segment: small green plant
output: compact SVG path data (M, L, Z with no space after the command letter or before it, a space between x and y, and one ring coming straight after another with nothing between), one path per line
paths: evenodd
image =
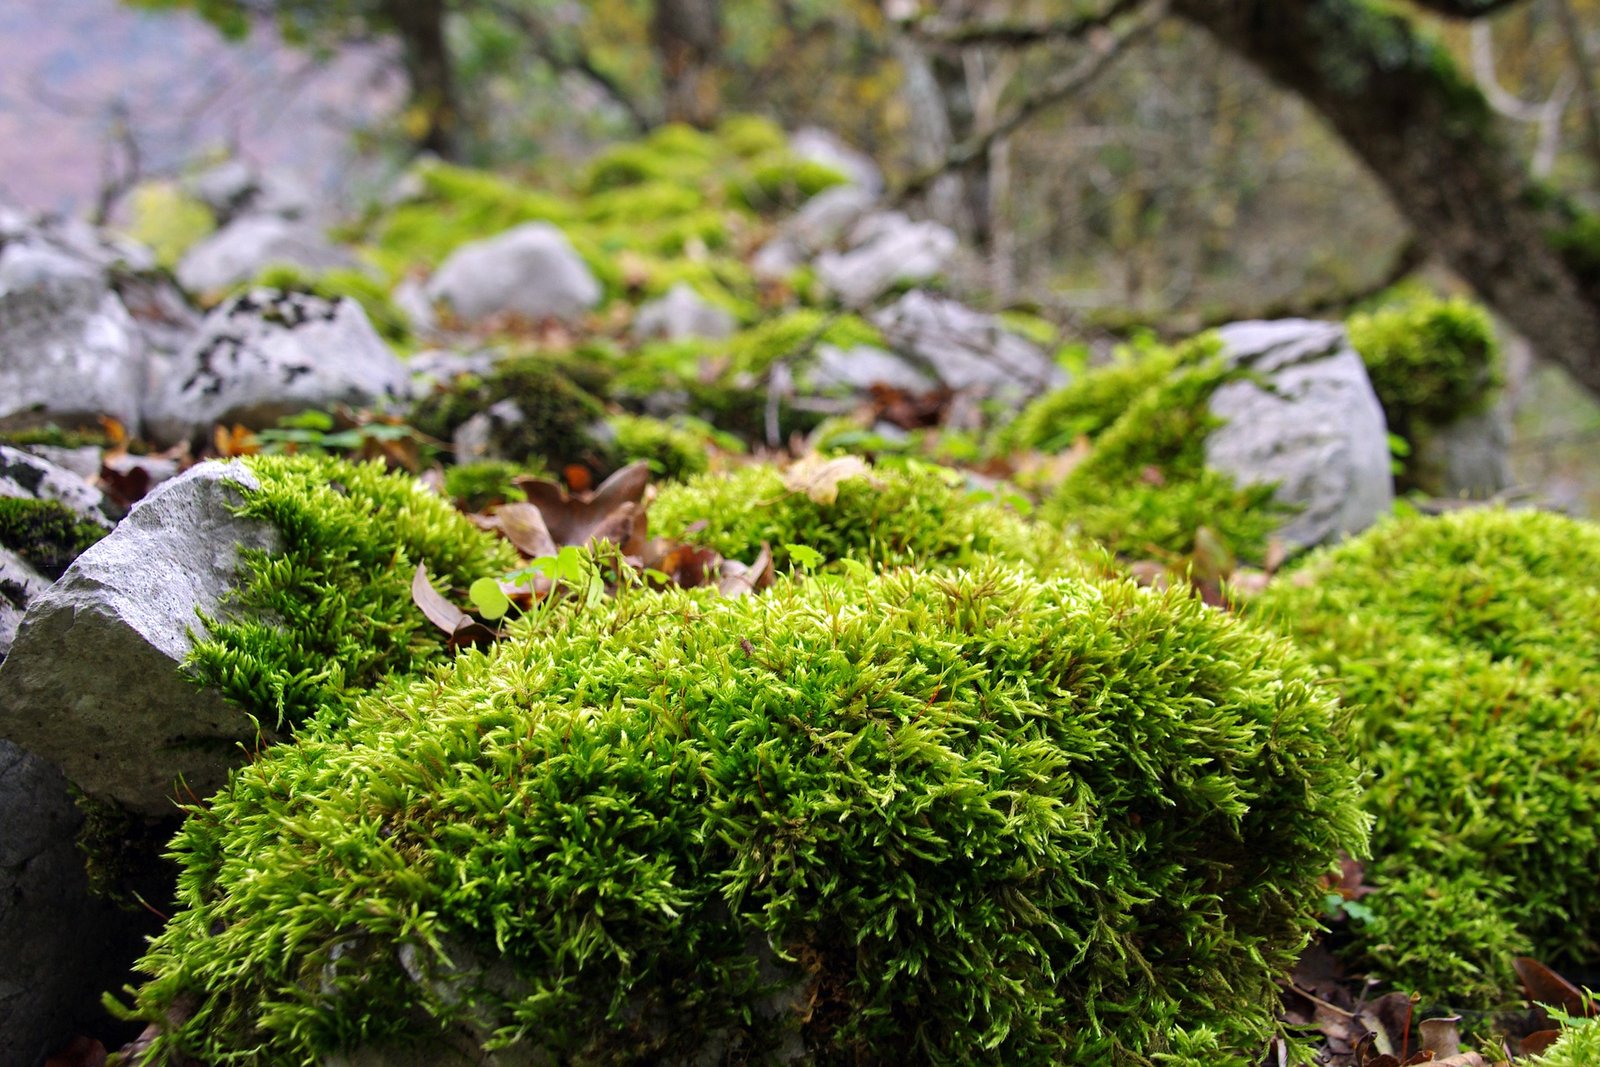
M647 461L653 474L663 481L680 481L706 471L709 465L708 451L715 443L726 438L699 420L687 419L671 422L641 416L613 415L606 420L613 437L611 447L618 463L623 465L638 460Z

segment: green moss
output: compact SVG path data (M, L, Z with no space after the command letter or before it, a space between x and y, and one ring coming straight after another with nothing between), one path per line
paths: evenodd
M415 671L444 658L445 638L413 605L409 586L419 561L444 589L464 589L476 578L506 570L516 561L507 544L475 528L446 501L410 478L385 474L381 463L360 465L306 456L255 456L242 460L259 479L260 489L245 491L239 514L270 523L282 539L281 551L246 553L238 589L218 619L208 622L209 637L197 643L185 667L198 683L216 688L266 724L298 726L320 710L336 717L358 695L394 675Z
M1217 341L1203 336L1175 350L1155 349L1127 362L1093 371L1026 409L1006 438L1012 446L1063 448L1086 436L1091 447L1041 507L1044 519L1062 522L1124 556L1185 555L1193 551L1196 532L1205 525L1234 552L1245 559L1261 559L1269 536L1281 521L1283 511L1272 503L1272 486L1240 486L1229 476L1204 466L1204 439L1219 422L1207 408L1213 391L1234 375L1218 357Z
M1494 509L1389 522L1334 550L1317 553L1253 604L1253 611L1300 641L1336 681L1355 718L1352 744L1373 775L1365 802L1376 817L1374 873L1387 880L1420 870L1437 884L1467 883L1549 962L1591 960L1600 945L1600 900L1593 891L1593 872L1600 867L1600 671L1593 653L1600 643L1600 527L1557 515ZM1480 907L1459 931L1461 957L1477 963L1503 950L1504 938L1477 947L1467 942L1485 912ZM1441 1000L1457 995L1449 987L1423 990Z
M593 223L608 222L630 224L657 222L700 211L704 205L704 199L695 189L666 182L651 182L592 194L582 202L581 211L584 220Z
M184 193L177 183L169 181L146 181L132 189L125 201L129 218L126 232L129 237L151 249L158 263L170 269L174 267L188 249L215 230L217 222L210 209L201 201Z
M587 461L603 467L603 450L590 431L605 412L599 401L573 383L551 359L539 355L501 360L485 378L465 376L448 387L418 401L413 410L412 423L425 434L448 442L458 428L474 415L501 401L513 401L523 418L500 427L489 444L495 457L517 462L540 460L554 465Z
M726 194L731 202L759 213L793 209L822 190L849 182L848 178L838 170L816 162L798 159L785 152L774 152L752 160L747 170L737 171L726 180Z
M445 494L461 509L468 512L477 512L495 504L526 500L526 495L511 482L513 478L523 475L545 476L543 469L530 469L520 464L498 461L481 461L447 467L444 471Z
M1600 1024L1592 1019L1575 1021L1564 1029L1557 1041L1543 1054L1528 1061L1528 1067L1591 1067L1600 1061Z
M613 436L611 447L618 463L623 464L645 459L656 478L677 482L708 469L708 451L712 444L712 435L709 425L676 424L653 418L627 415L614 415L606 421Z
M99 523L82 519L75 511L57 501L18 497L0 497L0 545L19 556L41 574L52 580L58 579L77 556L106 535L108 528Z
M10 429L0 432L0 444L8 445L25 450L34 446L44 446L72 449L90 447L105 449L111 446L111 439L104 433L85 430L64 430L53 423L45 426L23 429Z
M904 571L864 580L782 581L765 595L728 601L694 592L627 593L609 610L540 615L487 655L463 654L452 670L361 703L347 725L273 749L239 772L175 840L182 908L145 956L137 1014L155 1020L181 999L193 1008L155 1052L237 1064L313 1062L368 1045L425 1049L449 1032L556 1063L769 1062L796 1039L816 1063L1235 1064L1257 1055L1276 1024L1277 982L1315 927L1321 872L1363 837L1351 770L1337 747L1330 704L1292 649L1186 596L1064 579L1048 583L992 565L949 575Z
M1501 383L1499 347L1488 312L1463 298L1440 300L1426 294L1407 296L1398 303L1351 316L1345 323L1352 343L1365 364L1391 430L1411 440L1424 424L1442 426L1485 409Z
M717 126L716 137L735 154L745 158L760 156L783 150L787 144L787 138L781 126L766 117L751 115L731 115L722 119Z
M808 356L818 344L828 343L846 349L862 345L882 347L885 342L880 331L860 316L807 308L792 311L772 317L734 335L725 345L734 369L755 374L763 373L779 360Z
M391 301L387 286L380 280L359 269L335 269L313 273L292 265L282 264L265 267L254 279L237 287L236 291L264 288L312 294L330 300L349 298L360 304L376 330L388 341L399 344L409 340L410 332L408 320Z

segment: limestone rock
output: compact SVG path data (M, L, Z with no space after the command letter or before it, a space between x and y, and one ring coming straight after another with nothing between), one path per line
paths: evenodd
M90 894L83 858L74 840L83 818L71 798L65 778L46 761L0 739L0 946L0 1067L35 1067L75 1034L96 1032L102 1025L99 996L121 983L139 950L145 925L140 918Z
M384 344L357 303L347 299L332 301L306 294L256 290L228 300L208 315L199 333L154 388L144 413L147 435L166 444L208 433L215 424L241 424L251 428L270 427L280 418L307 409L343 404L362 406L408 395L410 379L405 367Z
M0 546L0 664L4 661L12 645L28 604L50 586L50 582L15 554Z
M923 282L940 274L957 248L960 240L949 228L933 221L913 221L899 212L884 212L865 218L855 229L849 250L841 253L825 252L817 257L815 264L819 280L847 306L859 308L867 305L900 284Z
M139 399L145 387L146 355L142 335L118 296L109 289L102 272L47 245L8 243L0 254L0 428L30 427L55 422L69 428L95 424L102 414L115 418L132 432L138 429Z
M242 757L238 747L271 738L269 722L258 727L242 711L213 692L202 691L181 677L178 668L192 646L190 634L205 632L197 612L219 615L225 595L234 587L241 548L275 549L279 540L275 529L234 515L240 486L254 487L254 478L242 465L207 462L162 486L138 504L110 535L83 553L56 584L32 600L8 657L0 667L0 735L55 764L82 790L149 817L171 816L177 779L199 796L216 789Z
M1005 328L995 316L981 313L951 299L914 291L870 317L897 354L944 386L954 391L970 390L1016 404L1065 382L1065 374L1040 347Z
M1208 466L1227 472L1244 484L1278 483L1277 499L1300 510L1279 532L1290 543L1304 547L1335 540L1365 528L1391 509L1393 492L1386 422L1360 357L1350 346L1341 325L1303 320L1234 323L1219 330L1228 360L1264 379L1264 387L1246 379L1223 384L1211 397L1210 412L1227 422L1208 435L1204 449Z
M184 255L176 270L177 279L190 293L217 293L249 280L271 265L286 264L313 271L356 266L355 260L346 252L332 244L316 228L273 215L248 215L237 219L198 242Z
M1466 416L1442 427L1424 426L1414 442L1410 466L1418 475L1424 489L1438 497L1484 499L1510 488L1514 481L1510 461L1512 429L1510 410L1502 405L1483 412Z
M86 520L110 526L112 509L101 491L72 471L57 465L27 450L0 445L0 497L25 497L60 502Z
M430 300L447 304L459 319L470 323L498 314L511 314L535 321L549 316L572 323L601 300L601 287L560 229L548 223L530 222L485 240L469 243L452 253L428 282L425 291Z
M296 176L285 171L260 169L242 160L231 159L201 172L187 182L187 191L211 210L221 225L247 214L272 215L288 219L300 218L310 214L314 203L313 192Z
M728 337L735 331L737 323L729 312L703 298L688 283L677 283L663 296L640 306L633 324L633 332L637 340L665 339L670 341L691 338L719 339Z
M482 377L489 374L497 361L496 353L488 351L461 352L443 349L418 352L405 362L412 379L412 393L417 396L424 396L437 388L447 388L459 378L468 375Z
M863 221L876 201L875 195L855 185L842 185L826 189L809 199L783 227L783 232L805 249L813 253L832 248Z
M804 375L804 384L809 390L824 391L843 388L863 393L876 383L913 394L933 390L938 383L914 366L894 354L872 346L856 346L846 350L834 345L822 344L817 346L815 359Z
M883 173L871 157L849 145L836 135L820 127L805 127L793 132L789 142L790 152L799 158L822 164L840 172L853 184L875 197L884 191Z

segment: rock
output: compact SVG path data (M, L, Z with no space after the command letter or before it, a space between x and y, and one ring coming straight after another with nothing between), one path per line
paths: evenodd
M601 301L601 287L560 229L548 223L530 222L485 240L469 243L452 253L428 282L425 291L431 301L446 303L459 319L471 323L497 314L510 314L534 321L550 317L573 323Z
M1065 382L1065 374L1040 347L1005 328L996 317L976 311L954 300L915 291L870 316L896 354L952 391L970 390L1016 404Z
M633 324L633 333L637 341L660 339L672 341L693 338L721 339L730 336L738 326L732 314L702 297L689 284L679 282L663 296L640 306Z
M866 306L899 284L922 282L934 277L942 271L960 243L955 233L941 224L930 221L915 222L899 212L885 212L869 216L857 225L850 250L842 253L824 252L814 261L819 280L847 306L858 308Z
M215 424L241 424L253 429L271 427L279 418L308 409L324 409L340 404L361 407L409 395L409 373L374 330L359 304L347 299L332 301L308 294L256 290L230 299L207 316L199 333L153 390L144 414L147 435L166 445L209 433Z
M490 351L459 352L450 350L434 349L415 354L405 363L410 376L413 396L425 396L437 388L447 387L463 376L484 377L492 371L498 359L497 355Z
M440 333L438 316L424 283L413 277L407 277L395 286L390 295L390 300L394 307L399 310L411 332L419 338L433 338Z
M85 264L48 247L12 243L0 253L0 428L26 428L54 422L70 429L95 425L103 414L117 419L133 434L139 427L139 399L145 389L146 353L142 335L118 296L109 290L103 275Z
M222 784L228 771L243 758L239 745L253 748L271 737L269 722L258 726L242 711L216 693L197 689L177 670L192 646L190 633L205 633L199 614L220 615L225 595L234 587L241 548L276 550L279 535L268 525L235 516L240 486L255 487L254 477L241 465L210 462L199 465L145 497L110 535L81 554L56 584L32 600L8 657L0 667L0 735L57 765L81 790L147 817L171 816L179 778L188 792L203 796Z
M100 472L104 450L95 444L75 447L30 444L19 446L22 450L80 478L86 483L94 482Z
M820 391L844 388L864 393L874 385L883 385L909 393L923 393L933 390L938 383L893 353L871 346L858 346L845 350L833 345L817 345L815 359L804 375L804 384L809 390Z
M113 509L100 490L75 473L23 449L0 445L0 497L21 497L56 501L71 509L82 519L110 526Z
M505 435L522 424L527 417L514 400L504 398L470 417L455 430L452 440L452 447L457 464L492 459L523 458L508 457L498 445Z
M1206 463L1246 484L1277 483L1277 499L1300 510L1280 531L1280 537L1297 546L1312 546L1362 530L1390 510L1394 499L1386 423L1364 366L1339 325L1305 320L1234 323L1219 330L1228 361L1264 379L1266 387L1244 379L1223 384L1211 395L1210 411L1227 422L1210 433L1205 442Z
M253 278L270 265L281 264L293 266L312 272L358 266L353 257L330 242L314 227L272 215L249 215L237 219L198 242L183 257L176 270L178 281L188 292L200 294L218 293Z
M0 546L0 664L4 661L12 645L24 614L31 601L51 585L50 581L13 553Z
M1502 405L1480 413L1466 416L1442 427L1424 426L1414 442L1410 465L1425 490L1434 495L1450 498L1486 499L1511 487L1514 481L1510 460L1512 428L1510 410Z
M147 924L141 917L91 895L82 854L74 841L84 818L71 798L65 778L46 761L0 739L0 946L0 1067L35 1067L75 1034L105 1032L100 996L127 981L127 971L139 952Z
M873 194L857 185L842 185L826 189L809 199L783 227L783 232L801 247L813 253L832 248L856 227L870 212L877 199Z
M792 237L781 234L757 249L750 262L751 271L759 279L765 281L781 281L808 261L808 251Z
M789 142L790 152L797 157L825 165L839 171L853 184L875 197L884 192L883 174L871 157L847 144L835 134L818 127L805 127L793 132Z
M237 159L231 159L206 170L188 180L186 191L207 206L223 226L244 214L271 215L290 220L310 215L314 202L313 193L296 175L278 170L264 170Z

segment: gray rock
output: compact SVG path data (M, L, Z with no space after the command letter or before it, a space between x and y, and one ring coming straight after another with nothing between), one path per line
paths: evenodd
M0 664L4 661L12 645L26 609L33 600L52 584L18 556L0 546Z
M870 316L896 354L946 387L954 391L969 390L1016 404L1065 382L1065 374L1040 347L1005 328L995 316L978 312L954 300L915 291Z
M276 550L279 535L268 525L239 518L229 509L240 501L240 486L254 487L254 478L242 465L207 462L164 485L140 502L111 534L79 556L60 580L31 601L9 656L0 667L0 735L55 764L82 790L146 817L172 816L176 781L199 796L216 789L242 757L239 748L272 739L270 724L258 724L215 692L202 691L180 676L178 668L192 647L191 634L205 633L198 613L219 615L225 595L234 587L241 548Z
M270 265L289 265L313 272L358 265L349 253L335 246L317 228L273 215L249 215L237 219L196 243L183 257L176 270L178 281L191 293L218 293L253 278Z
M643 341L655 339L676 340L691 338L719 339L729 337L738 326L732 314L702 297L689 284L679 282L663 296L640 306L633 324L633 333L636 340Z
M23 449L0 445L0 497L22 497L56 501L71 509L83 519L109 526L112 509L101 491L77 474Z
M215 165L186 181L187 192L205 204L222 224L247 214L274 215L288 219L299 218L310 214L314 203L312 191L297 176L278 170L263 170L237 158Z
M1206 463L1246 484L1277 483L1277 499L1300 510L1279 532L1288 543L1307 547L1358 532L1389 511L1394 501L1386 423L1361 359L1350 346L1341 325L1303 320L1234 323L1218 331L1231 364L1246 367L1263 383L1244 379L1223 384L1211 397L1210 411L1226 422L1211 433L1205 443Z
M931 391L938 383L903 359L885 350L871 346L856 346L847 350L828 344L817 345L814 362L803 374L803 385L811 391L825 391L843 388L863 393L876 383L912 393Z
M485 376L492 371L498 358L493 351L458 352L450 350L436 349L417 353L405 362L411 376L413 396L425 396L436 388L447 387L464 375Z
M232 298L209 314L195 338L153 389L144 413L147 435L165 444L209 433L215 424L241 424L251 428L269 427L282 417L304 410L343 404L360 407L409 394L409 373L374 330L360 306L348 298L332 301L306 294L256 290Z
M867 216L877 199L872 193L856 185L844 185L826 189L809 199L783 227L783 232L806 250L815 253L834 247Z
M407 277L397 284L390 294L391 303L400 311L412 333L420 338L435 338L440 332L438 317L433 301L428 295L426 285L415 278Z
M510 314L533 320L551 317L574 323L599 302L602 294L600 285L559 228L545 222L531 222L484 240L470 243L453 252L430 279L424 291L431 301L446 303L460 320L471 323L498 314Z
M841 253L824 252L814 260L818 279L848 307L864 307L900 284L926 281L940 274L960 243L954 232L941 224L930 221L913 221L899 212L884 212L870 216L857 225L850 250Z
M808 261L808 252L796 239L787 235L781 234L765 244L755 252L750 261L751 270L758 279L766 281L781 281Z
M1418 474L1423 488L1434 495L1451 498L1487 499L1511 487L1514 481L1510 459L1512 428L1510 411L1503 405L1458 419L1444 427L1424 426L1412 444L1411 469Z
M882 172L871 157L849 145L836 135L820 127L803 127L790 136L789 149L797 157L829 166L843 174L855 185L875 197L883 193L884 183Z
M42 759L0 739L0 946L0 1067L35 1067L75 1034L94 1033L101 1025L99 996L126 980L126 971L138 951L142 921L90 893L83 858L74 840L84 818L72 800L62 774Z
M507 432L521 424L526 419L523 411L512 399L504 399L471 416L455 430L452 440L452 447L457 464L490 459L507 459L497 444Z
M82 479L86 483L94 482L100 472L104 450L94 445L75 447L30 444L19 447L23 450Z
M102 414L116 418L131 432L138 431L139 399L145 387L146 353L142 335L118 296L107 288L103 275L73 258L43 246L8 244L0 257L0 428L23 428L55 422L66 428L94 425Z

